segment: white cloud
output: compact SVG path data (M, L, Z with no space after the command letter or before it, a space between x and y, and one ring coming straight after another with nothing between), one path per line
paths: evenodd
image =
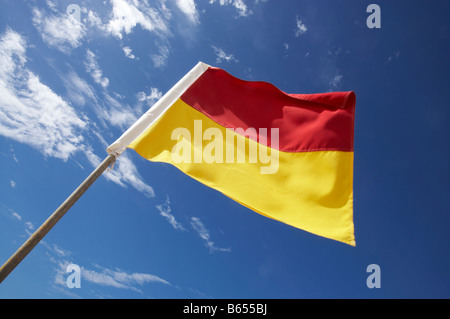
M112 125L118 127L123 131L129 128L138 118L138 113L142 113L140 109L130 107L128 104L122 103L117 100L111 96L108 92L104 91L103 94L103 101L104 106L99 105L95 105L95 110L100 118L107 121Z
M48 14L44 11L34 7L33 12L33 16L32 20L34 25L39 32L43 40L46 44L59 50L65 53L69 53L72 49L80 46L82 42L81 42L86 33L84 25L74 15L63 13L57 14L59 15Z
M148 197L154 197L155 195L153 188L145 183L139 173L136 167L126 153L122 153L117 159L113 169L109 171L103 175L106 179L111 181L123 187L127 187L127 185L131 185L134 188ZM97 167L101 163L101 159L95 154L92 151L88 150L84 152L88 160L89 160L93 167Z
M13 188L17 187L16 186L16 182L14 180L10 180L10 186Z
M26 222L25 223L25 230L26 232L29 236L34 232L35 228L35 227L32 222L28 221Z
M109 83L109 79L105 77L103 77L103 73L98 64L96 55L90 50L88 49L86 53L86 60L85 64L86 70L92 77L96 83L100 85L104 88L108 87Z
M67 96L70 102L80 106L84 106L87 101L93 102L94 104L98 103L97 99L91 86L87 82L80 78L76 72L72 71L60 77L67 91Z
M171 286L170 282L156 275L145 273L131 273L117 268L113 269L104 267L97 265L93 265L94 269L90 269L85 267L80 267L80 274L82 281L97 285L122 289L127 289L142 293L142 291L138 288L150 283L160 283ZM69 259L62 257L67 257L67 253L62 249L54 245L45 245L51 257L50 261L56 264L54 284L67 287L66 281L69 274L66 270L72 263Z
M91 75L96 83L97 81L103 89L99 97L95 91L86 81L82 79L73 71L61 76L62 81L67 91L67 95L71 102L83 106L88 101L89 106L93 109L101 122L107 129L111 125L118 127L123 130L125 130L134 123L142 112L142 108L131 107L127 104L117 100L112 95L120 99L124 98L114 92L109 93L107 90L108 79L103 76L103 73L97 64L95 55L88 49L86 69Z
M124 130L134 123L137 119L136 113L141 113L142 110L134 109L128 105L118 101L114 98L105 90L101 90L102 97L97 96L94 89L84 80L79 77L73 70L66 75L60 76L66 88L68 97L72 103L83 106L88 101L89 106L95 111L98 117L107 128L110 125L116 126ZM94 63L87 69L89 70L93 66L94 79L101 83L105 82L102 72ZM117 93L112 92L111 94L120 97Z
M95 168L102 162L87 146L81 133L86 131L88 124L87 120L77 115L73 107L39 80L36 75L26 68L26 41L17 33L9 29L0 38L0 101L0 134L7 137L29 145L37 149L45 155L59 158L65 161L73 154L80 151L85 154ZM75 72L70 72L63 82L68 90L68 95L73 98L76 102L84 105L87 99L101 118L105 119L114 126L125 127L134 123L136 117L130 107L122 105L105 92L105 99L108 109L102 108L99 104L96 97L88 84L79 77ZM145 183L139 175L136 167L126 155L122 154L117 160L116 169L104 175L107 179L114 182L123 187L130 185L150 198L154 196L153 188ZM158 91L152 91L148 98L154 98Z
M153 283L157 283L172 286L170 282L154 274L135 272L129 272L116 267L108 268L93 264L92 268L80 267L81 271L81 276L82 282L87 282L101 286L112 287L123 289L127 289L142 293L139 287ZM38 243L47 250L45 255L51 263L56 265L55 271L54 284L67 288L66 280L69 275L66 267L73 263L70 259L73 254L72 252L58 245L47 241L42 240ZM34 225L30 221L26 221L18 214L11 209L6 207L14 218L23 223L26 235L31 236L35 229Z
M13 147L12 146L11 144L10 146L10 152L13 160L17 163L19 163L19 161L16 155Z
M18 213L14 211L10 211L12 216L18 220L21 221L22 219L22 218Z
M307 30L308 30L306 26L299 17L300 16L296 16L296 23L295 36L298 37L303 34L307 32Z
M247 5L245 4L243 0L218 0L218 1L221 6L227 5L231 5L237 9L239 13L239 15L244 17L249 15L252 14L252 11L248 9ZM216 2L217 0L210 0L209 3L212 4Z
M148 31L162 33L164 34L169 32L166 22L161 14L149 5L147 1L119 0L111 0L113 8L112 9L112 17L106 27L109 32L120 39L123 39L123 33L130 34L133 28L139 25L144 29Z
M230 248L222 248L215 246L214 242L211 239L210 233L209 231L200 220L198 217L192 217L191 220L191 226L205 242L205 246L209 248L211 254L215 251L228 252L232 251L231 250Z
M97 29L104 32L109 32L106 30L106 26L105 26L100 18L97 13L91 10L85 9L87 8L82 8L82 11L84 15L83 22L84 22L86 26Z
M102 97L97 96L95 92L87 82L79 77L74 71L70 71L67 75L61 75L61 78L66 88L71 101L81 105L87 104L91 107L97 115L98 119L102 121L107 130L113 125L125 130L135 122L137 117L134 113L140 110L135 110L129 106L118 101L109 94L106 90L102 90ZM106 179L115 183L123 187L131 186L148 197L154 197L154 191L152 187L145 183L129 157L124 152L117 160L113 169L103 175ZM101 162L101 158L94 153L90 146L86 145L82 150L86 157L93 167L97 167ZM96 125L91 125L89 133L97 137L105 148L109 145L103 138L104 135ZM145 100L149 103L152 98L157 97L159 92L156 88L152 88L149 96L145 96Z
M142 102L146 102L148 106L152 106L155 103L161 98L163 94L156 88L151 88L150 91L150 95L147 95L146 93L142 91L137 93L138 100Z
M119 178L125 182L133 186L137 190L145 194L146 196L151 197L155 197L154 191L152 187L143 182L142 178L138 172L136 167L128 156L122 153L118 158L116 164L117 168L110 172L113 176Z
M235 58L236 57L232 54L228 54L222 49L215 46L212 46L213 49L215 54L216 54L216 62L219 63L223 62L224 61L228 62L232 61L235 62L239 62L239 60Z
M136 58L132 53L132 52L131 48L126 46L127 47L123 47L123 50L125 54L125 56L131 59L136 59Z
M14 31L8 29L0 38L0 96L0 134L7 137L29 145L39 150L46 156L51 156L65 160L72 154L83 149L83 137L79 134L88 124L86 120L81 118L69 104L47 86L41 82L38 76L26 68L26 42L24 38Z
M162 44L158 45L158 47L159 52L157 54L153 54L151 57L152 60L156 68L160 68L166 65L170 53L169 48L167 44Z
M179 230L185 231L186 230L181 223L178 222L175 218L173 214L171 214L171 210L169 198L167 197L164 203L156 206L156 207L159 212L161 216L165 217L170 224L171 224L174 229Z
M331 89L337 89L340 84L342 80L343 76L344 75L338 74L337 74L330 80L329 84Z
M122 110L121 110L117 108L112 108L104 113L107 117L107 119L112 125L120 127L123 129L127 129L129 127L135 122L136 122L137 118L134 113L130 110L126 108Z
M81 267L81 275L84 280L100 285L118 288L129 289L136 291L141 292L136 286L143 286L144 284L157 282L169 285L171 284L169 282L155 275L144 273L129 273L125 271L118 269L114 270L98 266L99 271L88 269Z
M46 3L49 8L54 12L58 11L57 10L57 3L54 1L50 0L46 0Z
M177 3L178 8L185 14L192 23L197 24L199 23L199 17L197 9L194 0L177 0L176 5Z

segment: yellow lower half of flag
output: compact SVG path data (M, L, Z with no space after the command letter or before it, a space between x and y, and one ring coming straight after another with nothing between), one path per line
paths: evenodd
M329 151L299 152L295 153L278 151L248 138L220 125L179 99L149 128L128 146L150 161L171 163L189 176L218 191L256 212L297 228L351 245L355 245L353 221L353 152ZM261 168L271 166L277 168L262 174ZM258 154L270 154L263 163ZM238 153L247 153L240 160ZM255 154L249 154L254 149L259 151ZM181 134L174 135L174 130ZM269 158L273 163L268 163Z

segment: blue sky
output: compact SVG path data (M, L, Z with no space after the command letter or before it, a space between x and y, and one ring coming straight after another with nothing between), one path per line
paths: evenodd
M268 81L288 93L317 93L331 91L355 91L357 99L355 129L354 208L356 248L320 237L258 215L188 177L169 165L145 161L130 149L120 156L113 170L103 175L0 286L0 298L450 298L449 136L450 66L449 1L362 1L188 0L22 1L0 0L0 263L4 262L106 156L106 148L199 61L219 67L244 80ZM381 29L367 28L367 7L372 2L381 7ZM81 288L68 289L66 282L68 264L78 264L81 269ZM381 288L368 289L366 267L375 263L381 268ZM80 9L67 14L68 6Z

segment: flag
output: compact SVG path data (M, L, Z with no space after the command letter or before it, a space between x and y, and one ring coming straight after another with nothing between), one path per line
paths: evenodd
M108 153L118 155L129 147L150 161L170 163L189 176L260 214L314 234L355 246L353 219L353 156L355 94L351 92L335 92L316 94L286 94L270 83L244 81L233 76L223 70L200 62L155 104L115 142L108 147Z

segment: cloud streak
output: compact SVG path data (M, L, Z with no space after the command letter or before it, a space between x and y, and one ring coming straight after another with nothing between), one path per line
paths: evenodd
M85 63L86 71L91 75L95 82L96 83L100 85L104 88L107 88L109 84L109 79L105 77L103 77L103 72L100 68L98 64L96 55L90 50L88 49L86 53L86 59Z
M70 156L78 152L84 153L91 164L96 168L102 160L92 150L83 136L92 133L98 136L102 136L85 116L79 115L70 104L40 81L39 77L25 67L27 59L26 54L27 44L24 37L9 28L0 38L0 92L0 135L7 137L30 146L38 150L45 156L58 158L67 161ZM100 106L94 92L86 82L73 72L62 81L68 88L69 96L74 97L77 102L84 105L87 100L91 101L98 113L111 123L120 127L133 123L136 118L133 112L125 107L106 94L108 105L112 106L108 111ZM154 197L154 189L145 183L129 157L124 154L117 159L116 169L103 175L109 180L123 187L130 185L148 197Z
M167 219L167 220L173 228L177 230L186 231L182 224L177 221L175 217L171 212L170 202L168 197L166 197L166 199L164 203L156 206L156 209L159 211L160 215Z
M296 18L296 22L295 37L298 37L302 35L307 32L308 28L306 26L299 17L297 14Z
M33 16L32 20L34 25L39 32L44 42L51 47L53 47L67 54L73 49L80 46L83 38L86 34L86 30L83 24L72 15L58 13L57 15L51 14L37 8L33 8Z
M330 90L334 90L338 88L340 85L342 81L343 75L341 74L337 74L331 79L329 83L330 89Z
M97 265L93 265L93 268L89 268L82 266L80 268L80 276L82 283L82 287L87 282L94 285L105 287L110 287L120 289L128 289L142 294L142 287L149 284L158 283L171 286L171 283L164 279L156 275L147 273L130 272L117 268L107 268ZM54 278L54 284L67 288L66 278L70 274L66 271L68 266L73 263L65 257L67 255L64 250L58 247L59 252L56 252L55 249L48 245L47 247L52 256L51 261L56 264L56 274Z
M0 38L0 63L2 67L0 71L0 134L15 140L29 145L40 151L46 156L50 156L66 160L74 153L84 149L83 138L80 133L86 130L89 122L85 117L78 115L71 105L40 81L39 77L26 67L26 51L27 45L25 40L20 34L8 28Z
M246 17L252 14L252 11L248 9L248 8L244 1L242 0L210 0L209 3L212 4L216 2L217 2L222 6L226 6L231 5L236 9L238 10L239 16L244 17ZM257 3L257 2L258 1L254 2Z
M221 248L215 245L215 243L211 240L211 236L209 231L204 225L198 217L192 217L191 220L191 226L204 241L205 242L205 246L209 249L210 253L212 253L216 251L223 252L230 252L232 248Z
M126 188L128 184L149 198L155 197L155 193L152 187L145 183L142 178L138 172L136 167L126 153L122 153L117 159L114 165L114 169L109 171L103 175L106 179L115 183L122 187ZM93 167L97 167L101 162L101 158L96 155L92 151L88 150L85 154Z
M132 290L142 294L141 288L149 284L157 283L172 286L170 282L156 275L148 273L130 272L116 267L108 268L97 265L92 265L92 267L81 266L81 278L82 284L86 282L103 287L109 287ZM60 246L50 242L43 240L38 244L45 248L45 255L51 263L55 264L55 276L52 282L68 293L66 280L69 275L67 271L67 267L74 262L71 260L72 252ZM17 221L23 223L24 229L27 236L31 236L35 228L30 221L25 221L22 216L12 210L1 204ZM71 297L80 297L76 294L70 294Z
M194 0L176 0L176 4L180 10L184 13L190 22L194 24L198 24L199 22L199 16L196 5Z
M136 287L138 286L142 286L149 283L160 283L171 286L171 284L167 281L155 275L146 273L131 273L124 271L120 269L110 269L98 266L99 270L94 270L81 267L81 275L82 279L87 281L98 285L118 288L125 289L130 289L142 293L142 291Z
M228 54L221 48L215 46L211 46L213 49L216 56L216 61L217 63L228 62L239 62L239 60L232 54Z

